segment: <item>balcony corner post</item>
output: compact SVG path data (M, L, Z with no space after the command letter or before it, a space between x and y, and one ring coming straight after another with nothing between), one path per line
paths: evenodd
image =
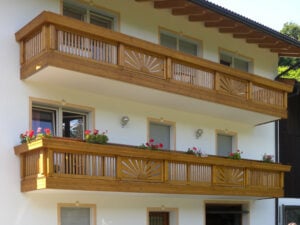
M164 75L165 73L165 79L168 80L172 79L172 59L169 57L167 57L165 65L165 70Z

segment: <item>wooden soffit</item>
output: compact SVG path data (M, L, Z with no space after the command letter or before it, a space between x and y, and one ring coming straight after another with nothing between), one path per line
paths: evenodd
M203 23L205 27L218 29L220 33L231 33L235 39L244 39L248 43L256 44L261 48L269 49L271 52L278 53L279 56L300 57L300 42L286 36L278 32L260 24L219 6L204 0L139 0L134 0L138 2L153 2L153 7L156 9L169 9L172 16L184 16L191 22L199 22Z

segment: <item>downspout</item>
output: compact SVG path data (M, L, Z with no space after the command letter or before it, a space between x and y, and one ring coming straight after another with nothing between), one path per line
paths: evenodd
M279 162L280 161L279 156L279 139L280 141L279 136L279 123L280 121L278 120L276 121L275 122L275 162ZM279 225L279 201L277 197L275 199L275 225Z

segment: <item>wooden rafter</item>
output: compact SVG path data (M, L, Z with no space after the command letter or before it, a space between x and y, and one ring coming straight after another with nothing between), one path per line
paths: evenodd
M227 20L223 19L225 20L215 21L210 21L204 22L205 26L207 27L211 27L226 28L224 27L228 28L232 28L235 27L235 22L231 20Z
M203 12L208 11L204 9L204 8L191 6L187 7L177 8L172 9L172 14L175 15L194 15L205 13Z
M168 8L185 7L189 5L189 3L188 3L184 0L166 0L162 1L154 1L154 8L161 9Z

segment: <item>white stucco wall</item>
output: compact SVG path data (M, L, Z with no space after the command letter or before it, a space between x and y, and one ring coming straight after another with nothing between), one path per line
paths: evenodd
M274 153L274 124L255 127L249 125L176 110L133 102L110 97L50 86L27 83L19 79L19 47L13 34L42 11L49 10L56 12L60 12L60 5L58 1L50 0L13 0L1 2L3 20L0 21L0 64L1 68L0 97L1 106L0 115L2 119L0 123L0 175L1 179L0 192L0 224L25 225L52 225L57 223L57 203L73 203L77 201L97 205L97 224L105 225L124 224L146 224L146 208L163 206L179 209L179 224L199 225L204 224L204 200L209 200L209 197L195 198L148 196L120 195L116 194L108 195L102 193L82 192L61 192L57 191L20 194L20 185L19 158L13 154L13 147L19 143L18 135L29 127L29 97L33 97L59 101L63 99L72 104L94 107L96 112L96 129L107 129L111 142L138 145L146 141L147 130L146 125L147 117L162 118L176 122L176 135L177 149L185 150L189 147L197 146L209 154L215 154L215 129L228 129L238 133L238 148L245 152L242 157L252 159L261 159L262 152ZM216 61L219 46L233 51L237 42L239 51L246 51L242 54L255 59L255 71L266 76L271 76L276 60L276 56L241 41L236 42L228 35L222 37L213 29L205 29L199 24L193 24L182 21L180 17L173 17L171 21L165 10L155 10L151 7L147 10L143 10L143 4L132 1L102 0L98 2L105 5L110 4L112 9L120 12L121 20L121 31L150 41L157 42L159 25L175 31L181 31L190 36L194 36L203 41L204 57ZM273 224L274 211L272 211L273 203L262 201L256 202L248 201L251 205L249 224ZM130 116L130 123L125 128L121 128L119 120L125 114ZM194 137L194 130L201 127L205 132L199 140ZM267 214L261 212L266 206L269 210ZM131 26L131 22L135 22L135 26ZM151 16L151 20L147 19ZM267 216L268 220L264 220Z

